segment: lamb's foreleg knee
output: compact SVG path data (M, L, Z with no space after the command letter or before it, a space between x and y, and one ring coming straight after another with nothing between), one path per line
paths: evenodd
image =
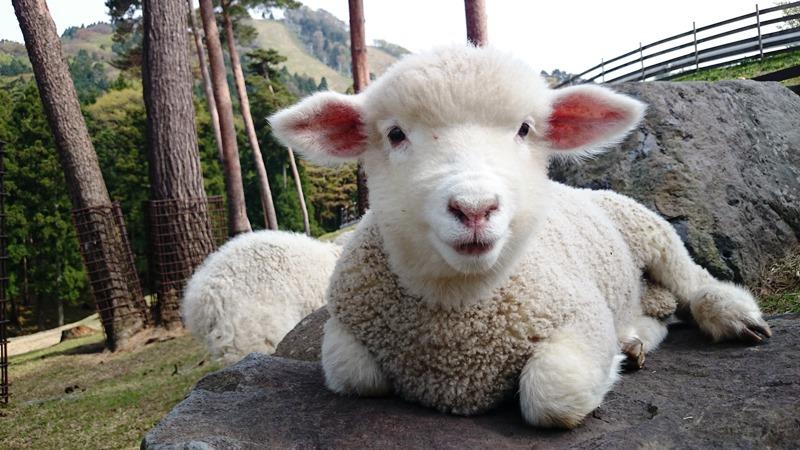
M597 408L618 377L620 363L624 357L618 353L618 349L615 342L604 349L597 349L598 342L588 342L586 338L572 330L561 330L540 344L534 355L526 364L521 374L519 390L521 411L526 421L534 426L569 428L577 426L587 414Z
M362 396L379 396L388 394L391 390L391 385L380 369L374 358L364 346L335 318L331 317L325 324L322 346L322 363L326 384L329 389L340 394L354 394Z

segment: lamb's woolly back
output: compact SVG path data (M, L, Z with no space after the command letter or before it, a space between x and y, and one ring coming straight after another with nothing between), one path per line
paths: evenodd
M324 293L341 247L313 239L301 234L275 231L260 231L237 236L208 257L196 271L185 288L181 311L185 325L193 334L203 339L213 356L231 364L252 351L271 353L283 337L305 316L324 304Z

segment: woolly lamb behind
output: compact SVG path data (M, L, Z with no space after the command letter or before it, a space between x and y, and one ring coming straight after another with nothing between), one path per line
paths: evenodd
M598 86L581 86L552 91L530 67L492 48L451 47L404 58L358 96L319 93L270 118L276 135L311 160L327 164L360 159L367 174L371 209L343 250L326 297L332 318L326 323L321 355L327 387L342 394L383 395L393 391L410 400L456 414L478 414L518 391L522 416L533 425L574 427L600 403L617 378L623 351L635 366L665 338L667 328L659 319L680 307L691 311L701 328L717 339L738 338L759 342L771 334L751 295L739 287L718 281L693 262L670 224L632 200L612 192L575 189L547 180L547 167L550 157L593 154L623 138L641 120L646 107L638 101Z
M324 304L324 293L340 250L339 246L318 241L301 234L275 231L260 231L240 235L228 242L208 257L196 271L185 288L181 309L184 324L194 334L204 340L212 355L228 364L235 362L251 352L272 353L279 342L300 320Z

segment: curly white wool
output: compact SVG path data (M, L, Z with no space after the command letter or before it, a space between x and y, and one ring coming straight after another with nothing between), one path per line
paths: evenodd
M324 304L324 293L340 250L339 246L319 241L297 233L274 231L258 231L237 236L210 255L196 271L185 288L181 311L184 323L191 332L203 340L213 356L229 364L237 361L251 352L272 353L279 342L300 320Z
M485 411L516 386L523 417L533 425L574 427L600 403L618 377L621 343L639 339L645 352L653 350L667 333L659 319L678 306L691 310L701 327L717 339L770 334L751 295L741 288L718 281L693 262L671 225L635 201L617 194L569 188L546 179L548 160L559 155L590 155L620 140L641 121L646 107L639 101L598 86L578 86L550 91L532 69L496 49L455 46L405 58L363 92L353 97L321 92L270 118L275 135L310 159L322 163L361 160L367 174L371 211L344 249L328 293L331 316L323 337L322 362L328 388L343 394L379 395L394 391L408 399L454 413L467 414Z

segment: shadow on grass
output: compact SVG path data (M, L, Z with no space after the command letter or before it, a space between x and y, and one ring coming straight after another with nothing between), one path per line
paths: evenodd
M48 356L69 355L78 355L89 354L102 353L106 349L104 341L100 341L102 342L91 343L83 345L69 349L65 349L64 351L50 355L43 356L43 358Z
M29 361L38 360L43 360L58 356L101 353L104 349L104 338L102 333L94 333L94 334L71 340L64 341L50 347L33 351L10 357L9 362L11 366L23 364Z

